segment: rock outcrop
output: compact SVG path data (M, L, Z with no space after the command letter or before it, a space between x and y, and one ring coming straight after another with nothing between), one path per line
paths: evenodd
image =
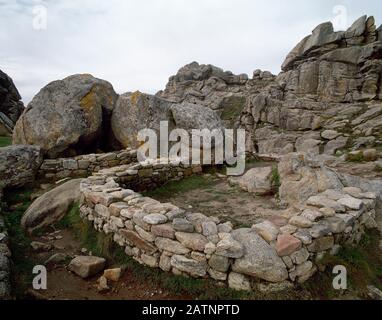
M284 154L295 151L331 154L349 149L376 144L382 138L382 104L381 99L382 45L377 32L373 18L364 16L357 20L347 31L334 32L331 22L324 23L315 28L312 34L303 39L288 55L282 66L282 71L277 77L275 81L259 94L251 96L248 107L242 116L241 126L247 129L249 140L248 145L251 150L264 154Z
M1 148L0 149L0 188L19 187L26 185L33 182L36 176L38 170L43 160L42 154L40 148L36 146L31 146L17 145Z
M15 124L18 119L24 110L24 106L21 101L21 97L18 91L11 78L6 74L0 70L0 135L11 135Z
M74 179L76 180L71 180L44 194L35 200L22 217L21 224L24 230L30 233L37 229L48 226L61 220L74 204L80 200L80 194L79 187L82 179Z
M110 136L110 129L109 120L118 96L110 83L87 74L74 75L59 81L54 81L43 88L33 99L15 126L13 137L13 144L24 144L40 146L45 155L52 158L63 155L74 155L79 153L90 152L102 147Z
M258 92L273 81L275 77L269 72L255 71L252 80L246 74L234 75L232 72L226 71L212 65L201 65L197 62L193 62L181 68L175 75L170 78L165 90L157 93L157 96L176 103L187 102L207 107L217 112L227 128L234 128L238 126L241 112L244 110L249 96Z

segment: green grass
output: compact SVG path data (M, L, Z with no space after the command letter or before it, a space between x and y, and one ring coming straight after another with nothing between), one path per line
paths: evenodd
M362 152L360 152L356 154L347 154L347 161L350 162L359 163L364 161L364 157Z
M346 267L348 275L348 289L354 291L355 289L362 298L367 298L367 285L373 285L382 290L382 256L378 247L380 238L377 230L373 230L364 235L359 245L355 246L348 245L342 247L337 256L326 255L320 264L327 266L325 273L317 274L314 280L304 284L304 288L307 289L316 296L326 299L331 299L339 295L339 292L334 290L332 286L333 275L331 273L335 265L342 265Z
M281 186L281 178L279 173L278 168L277 166L273 166L271 174L271 180L272 186L274 190L275 193L278 194L280 186Z
M7 206L4 211L4 218L7 231L11 240L10 243L10 248L12 253L13 269L13 275L17 284L15 294L18 296L22 296L25 290L31 283L33 277L32 270L34 266L38 263L28 255L31 241L29 237L26 235L21 227L20 222L23 215L31 203L30 198L32 191L27 189L21 189L12 191L5 194L5 199L7 199Z
M5 147L11 145L12 145L12 138L10 137L4 136L0 136L0 147Z
M172 181L160 187L150 191L144 193L145 196L157 198L167 198L172 196L177 193L181 193L201 188L207 188L213 185L215 182L211 179L206 178L202 176L191 176L178 181Z
M233 96L224 100L221 106L223 109L223 111L221 115L221 119L225 121L229 121L232 125L233 124L235 120L239 117L245 106L246 102L246 98L244 97Z

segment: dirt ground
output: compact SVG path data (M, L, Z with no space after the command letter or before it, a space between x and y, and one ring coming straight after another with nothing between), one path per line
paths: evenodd
M219 173L213 172L200 177L201 180L197 188L187 188L187 186L181 186L179 190L175 188L174 192L153 192L148 195L162 202L170 202L183 209L190 212L197 212L202 213L208 216L216 216L223 222L231 221L235 227L251 226L264 220L275 214L273 210L278 210L276 198L272 195L266 196L259 196L244 191L237 186L231 186L228 181L227 177L219 175ZM275 163L268 162L256 162L247 164L246 171L255 167L260 167L271 166Z
M237 187L231 187L228 183L226 179L215 178L213 182L206 187L188 191L177 193L170 197L153 196L158 200L170 202L183 209L194 212L199 212L209 216L216 216L223 222L231 221L236 226L250 226L265 219L269 213L266 209L272 210L277 208L275 198L271 196L260 197L243 191Z
M126 271L117 283L107 283L111 287L110 291L103 293L99 293L97 289L97 281L100 275L84 280L66 269L67 263L57 264L47 264L47 290L32 291L31 283L27 288L27 297L35 299L58 300L157 300L190 299L191 297L172 294L158 287L150 281L143 281L137 278L132 272ZM70 230L59 230L53 235L38 237L34 237L32 241L37 241L52 244L54 248L48 252L37 253L29 250L29 258L42 263L55 254L60 253L67 254L69 259L77 255L83 255L79 242ZM54 239L48 240L47 237L52 238L56 237L59 239Z

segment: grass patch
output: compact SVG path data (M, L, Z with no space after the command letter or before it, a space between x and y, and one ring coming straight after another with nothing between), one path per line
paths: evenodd
M12 145L12 138L10 137L4 136L0 136L0 147L5 147L11 145Z
M348 245L342 247L337 256L326 255L320 263L327 267L326 271L316 276L314 280L304 284L305 288L312 292L314 296L320 297L324 299L331 299L342 293L335 290L332 287L333 276L331 272L336 265L342 265L346 267L348 276L348 290L355 291L363 298L367 298L367 285L373 285L382 290L382 257L379 248L379 235L377 230L373 230L364 235L359 245L355 246Z
M207 188L217 182L215 182L211 179L206 178L202 176L194 176L188 177L178 181L172 181L154 190L149 191L144 193L145 196L156 198L168 198L173 196L174 194L181 193L201 188Z
M101 232L97 232L93 229L93 225L90 221L86 221L81 218L79 212L79 205L75 203L72 207L62 220L56 224L56 227L60 229L72 229L76 237L81 243L85 247L95 255L101 256L111 261L114 258L113 253L114 246L113 237L111 234L107 235Z
M346 158L348 162L359 163L363 162L364 160L363 152L359 152L355 153L348 153Z
M227 98L223 100L221 106L223 110L221 115L221 119L224 121L229 121L232 125L238 117L239 117L245 106L246 102L246 98L242 96L233 96Z
M20 224L22 216L31 203L30 198L32 191L27 189L20 189L5 193L5 199L7 199L7 206L4 211L4 217L6 228L8 232L10 240L10 249L12 253L13 269L13 273L14 281L18 284L15 287L16 293L15 291L16 296L22 296L24 292L31 284L33 277L32 271L34 266L38 264L29 254L31 241L22 228Z
M278 168L277 166L273 166L271 173L271 180L272 188L273 188L275 193L277 194L279 193L279 189L281 185L281 178L279 173Z

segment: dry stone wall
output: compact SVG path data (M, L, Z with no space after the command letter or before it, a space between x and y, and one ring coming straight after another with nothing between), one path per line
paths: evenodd
M200 278L209 278L228 283L230 288L244 290L268 290L291 288L295 282L301 283L309 279L318 269L318 262L326 253L335 254L343 243L358 243L366 228L375 227L375 209L376 195L356 188L344 188L340 190L328 190L323 193L312 195L298 207L294 207L281 211L271 219L248 228L234 230L230 222L221 223L216 217L208 217L200 213L187 212L170 203L162 203L137 193L137 189L145 190L153 185L147 181L156 181L156 186L170 179L178 179L201 171L201 166L187 167L175 162L164 164L159 161L151 162L102 170L82 182L80 188L82 195L80 210L81 217L92 222L96 230L113 235L114 241L124 248L127 255L132 257L140 263L147 266L176 274Z
M137 162L137 150L126 149L125 150L101 154L93 154L83 155L72 158L48 159L44 160L39 170L38 175L39 178L44 180L55 181L69 177L71 178L86 177L102 169L107 168L134 163Z

